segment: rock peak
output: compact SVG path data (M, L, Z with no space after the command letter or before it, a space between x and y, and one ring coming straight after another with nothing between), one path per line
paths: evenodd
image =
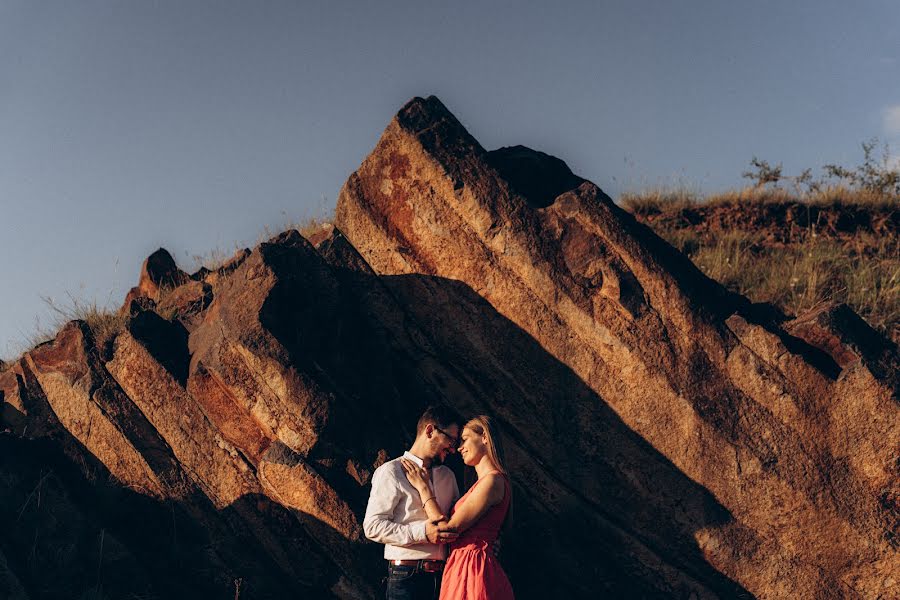
M446 119L456 120L456 118L443 103L440 99L433 95L430 95L424 98L420 97L415 97L408 101L397 113L396 118L406 123L416 123L425 124L430 122L434 123Z
M520 145L505 147L488 152L487 161L510 185L515 191L524 196L531 206L537 208L546 208L560 195L581 185L585 180L573 174L565 162L548 154Z

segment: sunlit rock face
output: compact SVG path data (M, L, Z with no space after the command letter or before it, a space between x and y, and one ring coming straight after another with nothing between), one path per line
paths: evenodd
M102 594L109 597L375 598L385 571L380 548L360 532L372 471L411 444L416 418L428 403L448 403L465 416L492 413L501 427L515 496L512 525L503 537L501 558L519 598L816 598L897 597L900 428L896 349L845 307L830 307L790 320L726 291L556 158L518 145L488 153L434 97L409 101L391 121L381 140L340 192L335 224L307 237L288 231L216 268L185 274L163 249L152 255L122 308L120 330L99 345L88 323L71 322L51 341L0 367L0 597L55 598Z
M531 443L525 452L550 472L537 473L537 480L556 479L585 504L576 507L585 520L568 546L628 573L627 557L637 556L589 525L591 517L615 526L646 551L632 577L659 591L696 588L699 594L722 594L730 581L757 597L896 596L898 456L900 422L896 392L897 350L888 344L853 342L873 335L859 318L798 320L783 329L740 298L725 292L645 227L614 205L600 189L562 169L554 158L521 148L501 154L486 152L436 98L411 100L388 126L377 147L345 185L338 203L336 226L378 275L444 280L472 291L581 385L584 393L561 396L526 386L515 399L488 393L484 399L507 423L515 438ZM438 336L465 338L501 375L513 341L437 311L419 310L422 319L442 318ZM520 475L520 493L544 507L558 505L524 467L514 468ZM543 189L528 174L548 173ZM546 188L558 195L548 203ZM547 373L549 388L559 381Z

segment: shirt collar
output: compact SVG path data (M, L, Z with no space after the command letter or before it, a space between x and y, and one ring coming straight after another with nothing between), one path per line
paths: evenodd
M408 451L403 453L403 458L410 460L416 464L420 467L424 467L424 461L420 458Z

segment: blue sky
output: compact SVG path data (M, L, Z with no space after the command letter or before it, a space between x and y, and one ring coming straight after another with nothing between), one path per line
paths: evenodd
M900 147L900 1L833 1L677 2L638 0L615 2L339 2L113 1L45 2L0 0L0 248L5 256L0 265L0 357L9 358L23 350L37 328L48 328L54 319L42 296L66 306L72 299L117 307L137 278L142 260L159 246L167 247L185 269L195 267L194 257L254 243L263 232L315 214L332 205L342 184L373 146L390 117L411 96L437 94L487 149L521 143L555 155L615 197L623 191L666 185L714 191L738 185L752 155L783 164L787 174L831 162L853 165L861 158L860 142L876 136Z

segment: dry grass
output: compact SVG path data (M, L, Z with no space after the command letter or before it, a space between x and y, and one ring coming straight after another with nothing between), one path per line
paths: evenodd
M268 240L286 231L295 230L299 232L303 237L308 238L312 235L331 225L333 221L333 216L327 215L322 217L311 217L304 220L296 221L291 221L285 225L277 228L265 227L263 232L257 241L257 244Z
M900 341L900 244L895 238L865 242L866 252L856 252L845 243L811 235L794 244L780 245L768 244L762 232L727 231L701 237L690 229L660 228L656 232L687 255L704 273L732 290L748 297L755 302L771 302L791 314L799 314L824 302L845 302L871 324L896 341Z
M695 206L703 200L698 193L685 188L677 188L671 189L663 188L652 188L638 193L632 192L626 192L619 196L618 204L633 214L641 215L658 213L666 211L674 211Z
M13 357L0 359L0 372L9 368L19 360L25 351L54 339L62 325L73 320L82 320L87 323L93 334L98 348L104 348L124 328L125 318L118 314L117 308L104 307L95 301L83 301L68 293L65 302L61 303L47 296L41 299L50 307L53 317L47 325L36 324L33 332L17 347L25 349ZM329 225L333 219L333 208L324 206L324 199L319 211L319 215L299 220L285 219L285 223L276 227L266 226L257 238L255 245L268 240L282 232L295 229L306 238ZM194 272L204 267L212 272L233 258L235 253L243 247L236 245L231 253L216 248L206 253L192 256L193 269L188 272ZM172 318L173 314L162 314L163 318ZM158 303L163 297L155 298ZM165 289L163 294L171 290Z
M283 224L276 226L265 226L255 240L254 246L267 241L285 231L296 230L304 237L308 238L333 222L333 209L320 211L320 215L298 220L286 218ZM234 257L235 253L241 250L243 246L236 244L231 252L226 252L219 248L214 249L204 254L193 255L191 272L195 272L201 268L205 268L211 271L216 270Z
M57 316L54 330L58 331L65 323L75 320L85 321L94 336L95 343L98 348L103 348L117 335L124 330L126 318L116 310L98 305L96 301L81 301L71 295L68 295L68 302L62 306L50 298L44 297L45 302Z
M235 253L240 249L236 244L234 249L230 254L220 248L215 248L204 254L196 254L191 256L191 265L188 269L187 273L194 273L202 268L212 271L218 268L233 257Z
M638 193L626 192L620 196L619 203L623 208L637 215L644 215L675 212L691 207L710 206L774 203L778 204L797 203L819 206L839 207L844 206L860 206L876 208L900 208L900 197L876 192L866 189L835 185L825 187L813 192L802 193L782 188L770 188L754 186L704 196L694 191L684 188L669 189L657 188Z
M702 229L677 216L689 208L701 220L704 208L741 212L742 208L762 204L802 204L837 210L843 207L857 211L862 207L887 215L900 208L900 196L864 188L833 185L807 191L755 186L706 196L680 188L674 190L654 189L647 192L623 194L619 204L639 217L645 217L656 232L685 254L710 277L757 302L771 302L790 314L799 314L823 302L844 302L882 332L900 343L900 240L893 234L878 236L872 231L845 232L841 240L818 235L814 227L790 238L791 243L775 243L764 225L757 230Z
M59 331L66 323L76 320L85 321L92 334L97 348L104 348L120 333L124 330L125 317L118 314L118 309L101 306L95 301L82 301L67 293L65 304L48 297L41 298L50 309L53 316L47 325L37 325L32 333L19 347L24 349L15 357L0 363L0 372L9 368L20 360L26 351L55 339Z
M739 190L729 191L709 196L703 201L712 205L735 205L746 202L769 203L794 203L798 202L809 205L834 207L847 206L858 206L874 208L891 207L900 207L900 197L861 188L853 188L842 185L829 185L812 192L791 191L783 188L772 188L746 187Z

